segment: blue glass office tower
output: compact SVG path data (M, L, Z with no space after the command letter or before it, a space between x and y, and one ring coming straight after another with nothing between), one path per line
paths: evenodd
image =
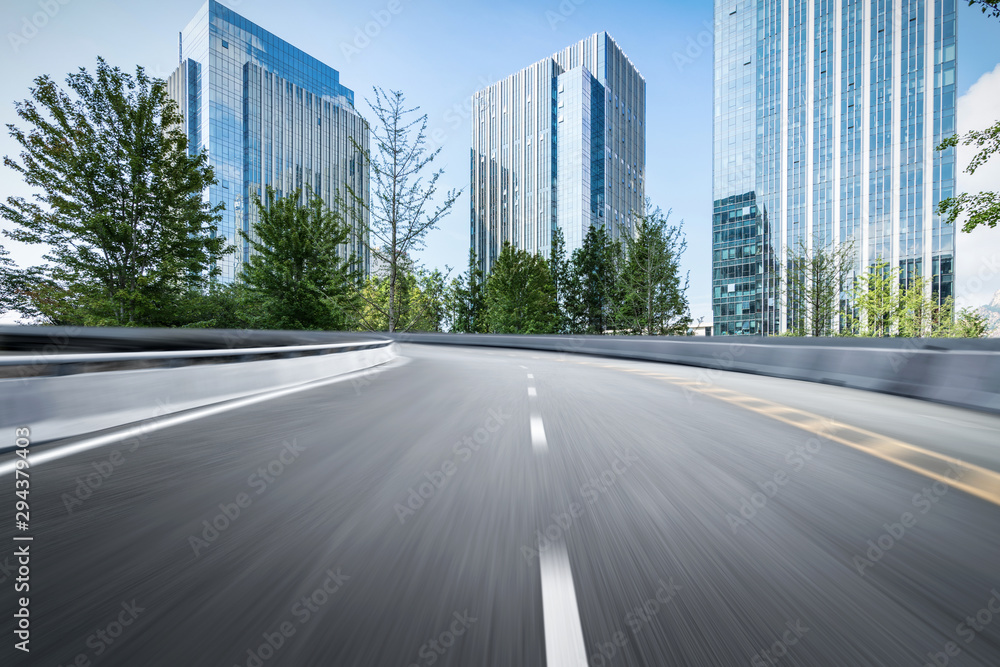
M933 147L956 131L956 0L716 0L714 63L713 302L715 334L776 334L787 330L798 314L788 310L780 274L801 242L812 248L830 248L842 243L852 243L857 255L856 273L881 258L899 268L904 282L918 275L931 279L931 290L943 298L952 294L955 254L954 229L933 212L941 199L951 196L955 185L954 149L939 153Z
M606 226L612 239L633 232L633 213L644 213L645 129L645 80L608 34L601 31L472 95L471 206L471 244L484 270L488 272L506 241L519 248L548 256L553 228L562 228L568 253L579 247L591 224Z
M226 204L219 231L237 250L222 261L222 281L231 282L250 253L249 244L238 237L238 229L250 233L258 214L250 197L261 196L269 185L280 195L309 188L331 206L338 195L346 198L348 185L367 202L369 182L367 167L357 156L354 141L365 150L369 145L367 123L354 111L354 92L340 84L338 72L251 22L215 0L207 0L180 35L179 65L168 81L168 89L184 117L192 153L206 149L218 182L204 194L214 204ZM341 249L345 257L354 254L361 269L368 272L369 258L364 242L368 221L366 215L348 219L354 231L352 240Z

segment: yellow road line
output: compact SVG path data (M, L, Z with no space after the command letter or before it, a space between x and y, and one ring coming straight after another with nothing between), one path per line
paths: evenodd
M853 448L966 492L1000 506L1000 473L955 459L896 439L857 427L837 422L812 413L733 391L663 376L674 384L679 384L726 402Z
M714 387L701 381L641 369L580 360L576 363L639 374L667 381L686 389L702 393L800 429L858 450L968 493L996 505L1000 505L1000 472L974 465L880 434L857 427L837 422L819 415L721 387Z

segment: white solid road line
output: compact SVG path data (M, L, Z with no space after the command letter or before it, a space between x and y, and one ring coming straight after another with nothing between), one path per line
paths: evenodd
M176 414L160 417L155 417L132 426L106 434L83 439L60 447L31 452L29 460L32 467L116 442L137 437L142 438L149 434L169 427L303 391L362 377L368 374L403 365L410 361L405 356L396 358L375 366L326 379L314 381L212 405L186 410ZM0 463L0 476L14 473L18 458Z
M549 544L544 550L539 544L539 554L542 590L543 614L547 667L587 667L587 658L572 573L565 544L560 541Z

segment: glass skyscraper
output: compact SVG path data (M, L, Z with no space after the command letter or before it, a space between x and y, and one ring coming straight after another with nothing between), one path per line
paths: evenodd
M553 228L562 228L568 253L579 247L591 224L604 225L613 239L633 231L632 213L644 211L645 131L645 80L609 35L601 31L472 95L471 205L471 244L483 269L488 272L506 241L518 248L548 256Z
M264 189L271 185L279 196L309 188L331 207L338 195L346 198L348 185L367 202L369 183L367 165L359 159L353 142L367 151L369 133L364 119L354 110L354 92L340 84L338 72L251 22L215 0L208 0L180 34L178 67L168 80L168 90L182 111L192 153L206 149L218 182L204 194L212 204L226 204L219 231L237 250L221 262L222 281L231 282L250 253L249 244L238 235L238 229L250 233L258 215L251 196L265 197ZM354 230L351 242L342 248L345 257L353 253L364 272L369 269L369 258L364 242L367 217L348 220Z
M939 201L952 195L955 185L955 150L934 151L936 144L956 131L956 0L716 0L714 63L713 302L714 334L778 334L800 315L790 311L780 282L791 252L803 246L826 249L849 242L856 250L856 274L881 259L898 268L903 281L922 275L941 299L952 294L955 254L954 229L933 212Z

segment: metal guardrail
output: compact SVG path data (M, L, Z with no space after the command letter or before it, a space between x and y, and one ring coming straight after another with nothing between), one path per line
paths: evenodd
M808 338L600 336L569 336L412 333L395 335L396 341L407 343L527 349L671 363L705 368L703 380L711 383L714 372L731 371L837 385L927 400L979 410L1000 412L1000 339Z
M59 375L145 368L170 368L198 364L228 363L290 358L374 349L392 345L392 339L372 336L360 340L358 335L335 332L303 332L204 330L188 331L149 329L117 329L54 327L0 327L0 378ZM312 342L326 339L332 342Z
M932 338L862 337L722 336L651 336L613 335L485 334L401 332L391 335L400 342L434 343L478 346L540 348L569 351L596 344L612 347L631 346L638 344L714 346L718 348L756 346L775 348L832 348L846 350L862 349L885 350L968 351L1000 352L1000 338Z
M163 417L188 410L294 387L307 387L316 382L368 372L397 358L394 340L382 336L332 332L185 331L128 329L0 327L0 427L30 426L36 445Z

